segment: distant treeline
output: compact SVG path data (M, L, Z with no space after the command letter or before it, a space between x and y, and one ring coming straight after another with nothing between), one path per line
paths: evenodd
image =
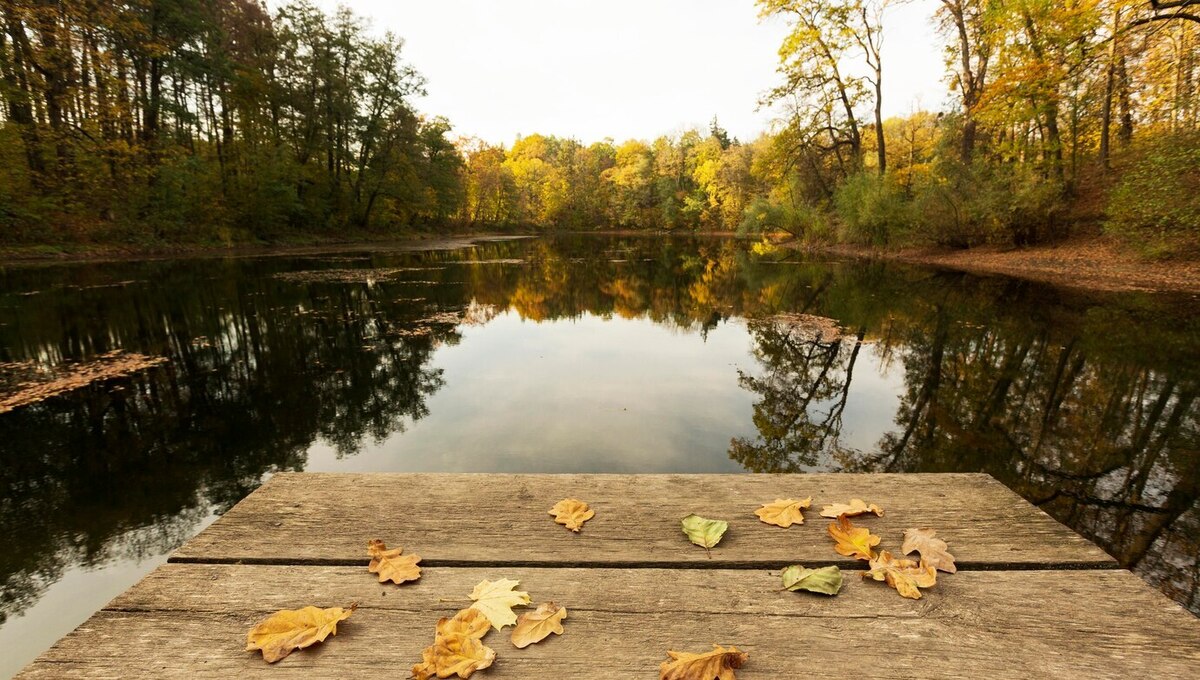
M792 30L780 48L781 85L763 97L784 115L774 130L753 140L734 140L718 125L647 141L582 143L534 134L507 147L452 136L448 121L417 115L409 101L424 82L401 58L398 38L372 36L348 9L330 16L303 0L270 11L253 0L4 0L0 55L0 89L5 101L0 128L0 240L35 242L75 239L233 240L337 233L461 229L636 229L788 232L803 239L893 245L1025 244L1067 236L1076 225L1102 226L1148 253L1191 252L1200 242L1200 0L1075 0L938 0L932 20L947 49L946 74L952 98L946 110L884 120L883 83L904 37L888 33L886 0L758 0L765 20L786 21Z

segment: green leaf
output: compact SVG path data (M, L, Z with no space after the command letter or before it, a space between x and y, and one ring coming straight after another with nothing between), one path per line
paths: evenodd
M728 523L724 521L707 519L691 513L681 521L683 533L689 538L691 542L708 550L716 546L721 540L728 528Z
M794 592L801 590L833 596L838 594L843 584L843 578L839 568L835 566L831 566L817 569L809 569L799 565L793 565L784 569L781 575L784 589Z

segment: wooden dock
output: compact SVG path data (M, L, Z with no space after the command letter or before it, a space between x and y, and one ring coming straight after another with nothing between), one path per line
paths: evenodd
M715 643L736 646L750 654L738 680L869 677L977 678L982 677L1079 678L1194 677L1200 665L1200 620L1113 562L1108 555L984 474L628 475L279 474L174 554L169 562L105 607L23 671L19 678L282 678L405 677L432 640L435 622L468 605L467 594L482 579L516 578L537 603L551 600L568 608L565 634L518 651L508 642L508 629L484 640L498 655L495 664L472 678L605 680L655 677L668 649L705 652ZM857 578L864 565L834 553L820 506L860 497L885 508L885 516L854 518L897 554L905 528L934 527L958 559L959 573L942 575L921 600L904 599L886 585ZM359 608L329 640L270 665L243 647L249 627L281 608L349 606L354 601ZM367 570L366 543L374 537L422 556L422 579L405 585L380 584ZM838 597L781 591L778 570L793 563L854 569ZM710 557L683 536L678 522L689 512L729 521L729 532ZM814 498L803 525L783 529L762 524L752 512L775 498ZM567 496L587 501L597 513L577 535L554 523L546 511Z

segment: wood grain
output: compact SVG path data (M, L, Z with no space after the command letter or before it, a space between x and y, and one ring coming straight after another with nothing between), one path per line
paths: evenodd
M480 678L605 680L654 677L667 648L705 652L711 643L734 644L750 653L750 663L738 674L739 680L798 678L1024 677L1069 678L1191 677L1200 665L1200 621L1129 573L1120 570L968 572L945 576L921 601L904 600L886 586L848 574L846 587L837 598L779 591L777 577L759 570L512 568L430 568L420 582L400 587L381 585L362 567L170 564L160 568L47 652L18 678L251 678L402 677L431 640L435 621L466 605L471 586L485 578L516 578L537 602L552 600L568 608L565 634L524 650L513 649L505 633L490 633L485 642L497 650L499 661ZM360 608L333 639L270 666L242 648L247 628L274 610L304 605L341 606L357 601Z
M366 541L376 537L422 555L428 566L591 566L725 568L765 568L796 560L851 566L855 563L834 553L825 530L830 521L817 515L823 505L859 497L885 508L885 518L867 516L853 520L883 537L882 547L898 550L904 528L932 527L949 543L961 569L1111 568L1116 563L1099 548L1042 512L985 474L614 475L390 474L292 474L279 474L174 554L173 562L347 565L366 564ZM679 529L679 519L690 513L729 521L730 531L711 557L688 542ZM784 529L761 524L752 511L780 497L814 498L805 525ZM586 501L597 513L579 535L555 525L547 510L567 496Z

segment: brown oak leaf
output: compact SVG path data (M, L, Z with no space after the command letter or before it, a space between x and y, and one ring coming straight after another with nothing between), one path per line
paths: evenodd
M788 499L778 499L772 503L764 505L754 512L762 522L780 527L787 528L795 524L804 524L804 518L801 510L811 507L812 498L810 497L802 500Z
M421 560L420 556L414 554L410 555L402 555L402 548L387 549L383 541L376 539L371 539L368 544L368 554L371 559L368 568L369 572L378 574L380 583L390 580L397 584L420 579L421 571L417 565Z
M836 518L843 515L850 517L871 513L881 517L884 515L884 511L878 506L874 504L867 504L861 499L856 498L851 500L849 504L845 504L837 503L826 506L822 509L820 515L827 518Z
M437 622L434 644L423 650L421 662L412 667L412 677L421 680L452 677L467 678L477 670L489 667L496 658L495 651L483 644L481 640L492 627L484 613L474 609L464 609L451 618L443 618Z
M907 529L904 533L904 541L901 549L903 554L909 554L915 551L920 554L921 561L938 570L948 573L956 573L955 557L948 552L948 546L946 542L936 537L936 530L929 528L922 528L918 529Z
M522 614L519 618L511 636L512 643L518 648L523 648L543 640L552 634L562 635L564 631L562 622L567 616L567 610L551 602L540 604L535 611Z
M353 605L348 609L337 607L324 609L308 606L298 610L280 610L254 626L248 633L246 651L261 650L264 660L271 663L281 660L297 649L301 649L323 641L330 635L336 635L338 623L350 617L357 605Z
M894 559L888 551L882 551L877 559L872 559L870 563L871 570L863 574L863 578L871 578L877 581L885 581L903 597L911 599L921 599L922 595L919 589L933 587L936 583L936 570L922 560L920 564L908 559Z
M555 516L555 522L563 525L570 530L577 533L581 530L584 523L595 515L594 511L590 509L586 503L575 499L565 499L558 502L547 514Z
M845 515L838 517L837 521L828 525L828 533L835 541L835 550L841 555L869 561L875 558L872 548L880 543L880 537L871 533L867 528L855 527Z
M668 651L667 653L671 660L663 662L660 667L660 680L736 680L734 670L742 667L748 661L748 654L741 652L735 647L725 648L714 644L713 651L702 654Z

